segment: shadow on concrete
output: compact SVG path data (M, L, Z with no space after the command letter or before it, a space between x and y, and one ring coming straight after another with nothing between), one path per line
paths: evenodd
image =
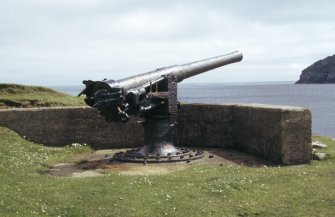
M204 149L207 151L212 154L217 156L219 160L219 161L230 162L237 165L244 166L253 167L274 166L278 166L272 162L258 157L253 155L249 154L233 149L227 149L213 148L211 149Z

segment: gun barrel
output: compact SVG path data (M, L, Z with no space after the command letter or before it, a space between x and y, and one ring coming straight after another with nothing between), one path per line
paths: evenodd
M126 89L130 89L152 81L153 80L157 79L163 75L172 74L177 77L177 81L180 82L185 79L202 73L225 65L241 61L243 57L242 53L237 51L223 55L211 58L193 62L181 65L177 65L168 67L160 68L153 71L126 78L124 79L118 80L118 85Z
M237 51L224 55L215 57L194 62L193 62L187 64L181 65L182 69L180 72L177 72L173 74L178 77L178 82L179 82L183 80L196 75L225 65L241 61L243 57L242 53L238 51Z

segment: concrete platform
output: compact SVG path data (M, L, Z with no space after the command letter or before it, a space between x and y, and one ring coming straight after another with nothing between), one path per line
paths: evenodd
M118 152L127 150L125 149L111 149L99 150L91 154L80 156L78 164L70 164L66 163L56 164L50 171L50 175L58 177L70 177L79 178L104 175L107 171L113 171L123 175L153 175L166 174L185 169L186 168L192 165L208 165L221 167L229 166L244 165L252 167L275 166L272 162L261 159L249 154L232 149L214 148L204 148L205 156L201 159L192 161L189 163L185 162L169 163L151 163L146 164L130 163L119 162L112 159L113 155Z

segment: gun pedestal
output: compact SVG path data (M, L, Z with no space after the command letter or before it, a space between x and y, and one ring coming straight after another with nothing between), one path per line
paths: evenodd
M179 104L177 101L177 82L174 75L166 75L163 80L162 80L155 85L150 87L150 91L147 95L146 106L143 107L143 116L146 120L143 122L144 132L144 146L138 149L134 149L124 152L117 153L114 157L115 160L129 162L155 163L166 162L191 161L203 157L203 151L192 151L185 148L176 148L173 143L173 134L176 133L175 128L177 124L177 115L179 108Z

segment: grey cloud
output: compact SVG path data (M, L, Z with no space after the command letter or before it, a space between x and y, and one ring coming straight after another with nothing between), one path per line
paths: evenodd
M24 83L43 84L75 84L84 79L120 78L159 67L210 57L234 50L242 50L245 56L244 62L194 78L190 81L232 81L297 80L300 70L316 60L334 53L335 46L334 41L335 33L333 11L335 4L331 1L316 2L312 1L262 1L258 0L252 1L241 0L237 2L226 1L131 1L84 0L78 1L71 0L51 1L40 0L24 1L12 0L3 2L0 11L0 81L9 82L22 81L22 74L27 75Z

